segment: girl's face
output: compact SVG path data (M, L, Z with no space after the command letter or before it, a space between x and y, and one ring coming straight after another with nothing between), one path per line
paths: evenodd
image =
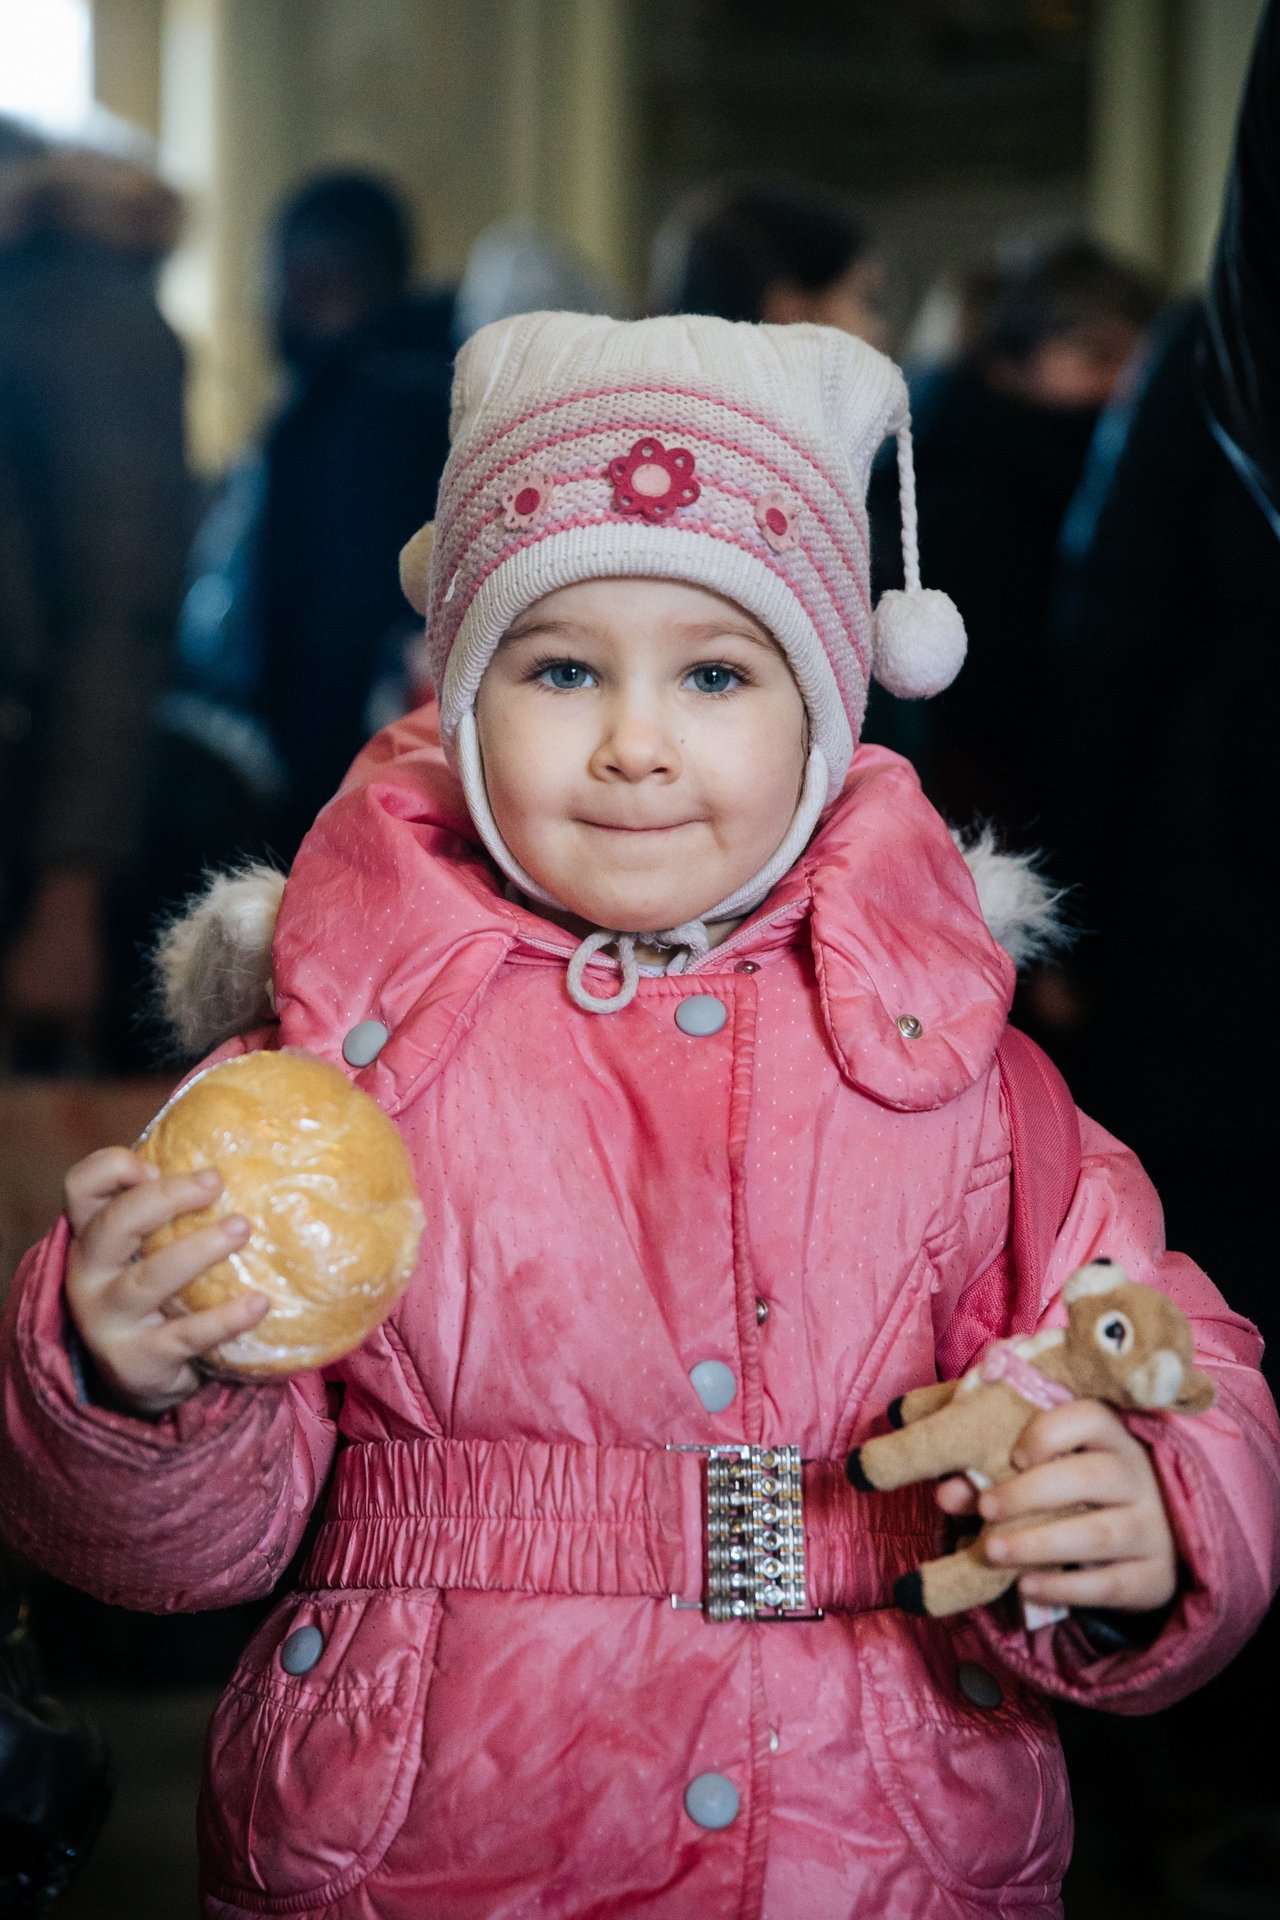
M757 873L782 843L798 806L807 755L806 711L786 659L765 628L734 603L707 589L663 580L609 579L577 583L548 594L516 619L483 677L475 707L487 792L496 823L511 854L546 892L592 926L632 931L666 929L701 915Z

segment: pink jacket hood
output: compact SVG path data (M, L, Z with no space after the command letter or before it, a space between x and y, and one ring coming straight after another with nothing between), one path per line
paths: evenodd
M391 1113L419 1093L446 1056L459 1027L477 1018L495 970L513 950L574 952L571 938L507 897L471 826L458 783L446 766L431 725L417 716L383 734L357 763L342 795L323 812L298 855L276 928L273 969L279 1009L316 1033L344 1032L374 1009L392 1035L377 1062L376 1095ZM1014 965L987 929L971 873L907 763L882 748L864 747L807 852L725 949L742 959L789 939L806 922L818 980L822 1019L847 1084L896 1110L923 1111L949 1102L989 1071L1013 995ZM684 977L720 968L723 955L714 953ZM923 1032L908 1038L898 1023L914 1016ZM315 953L325 956L322 970L307 963ZM609 991L606 968L596 991Z

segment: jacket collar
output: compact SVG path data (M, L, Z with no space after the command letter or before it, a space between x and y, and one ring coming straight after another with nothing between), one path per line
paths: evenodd
M392 1036L359 1080L392 1112L406 1103L442 1068L501 965L516 951L564 965L575 946L571 936L504 895L501 881L474 837L458 783L443 761L433 709L422 709L377 736L304 842L287 886L275 937L274 971L283 1043L334 1054L357 1023L376 1018ZM906 762L881 748L860 749L840 796L801 860L733 938L734 959L760 955L809 935L823 1019L840 1072L850 1084L894 1109L923 1110L949 1102L988 1070L1006 1019L1014 982L1014 966L986 929L968 869Z

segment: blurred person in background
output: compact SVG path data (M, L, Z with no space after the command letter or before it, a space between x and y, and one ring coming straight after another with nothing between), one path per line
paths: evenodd
M0 1052L16 1069L83 1070L102 1064L116 974L128 969L113 923L116 888L136 858L142 826L145 744L150 709L168 669L189 529L181 350L155 303L155 271L177 236L181 204L169 189L131 160L48 143L22 125L0 117Z
M654 313L710 314L728 320L780 324L810 323L835 327L886 350L885 267L866 224L843 196L828 188L788 177L728 177L705 184L680 203L656 233L651 254L649 306ZM874 467L866 501L871 534L872 592L900 582L893 557L882 579L882 555L896 556L898 503L897 465L889 452ZM875 684L870 689L862 736L920 761L928 723L923 703L900 701Z
M543 232L525 219L500 219L481 232L473 244L455 298L454 341L459 347L480 327L527 311L561 311L621 317L624 304L620 290L592 263L566 243Z
M711 182L680 204L660 229L653 245L649 303L653 312L715 315L728 320L785 324L804 321L837 327L883 349L888 341L883 309L884 267L863 222L841 196L825 188L785 178L745 178Z
M1280 541L1211 427L1196 390L1195 361L1205 310L1199 299L1181 305L1162 323L1137 388L1106 414L1063 536L1063 579L1046 651L1047 693L1055 717L1046 769L1045 835L1077 893L1076 917L1088 931L1069 964L1078 1004L1067 1035L1090 1105L1120 1131L1138 1129L1162 1177L1179 1230L1215 1247L1216 1262L1253 1320L1280 1336L1258 1218L1236 1203L1239 1173L1261 1174L1265 1125L1259 1125L1259 1069L1270 1043L1260 1036L1243 1051L1222 1041L1221 1008L1266 1004L1273 956L1258 939L1224 937L1244 913L1272 859L1270 773L1277 681L1275 636L1280 615ZM1148 1036L1162 1021L1181 1030L1176 1064L1156 1062ZM1187 1096L1219 1116L1209 1137L1187 1122Z
M1064 536L1064 576L1048 659L1060 738L1048 824L1066 875L1081 884L1077 916L1088 931L1063 971L1055 1006L1065 1026L1043 1033L1088 1106L1118 1131L1137 1130L1164 1197L1171 1239L1194 1235L1267 1343L1264 1367L1275 1384L1280 1334L1268 1199L1273 1179L1269 1096L1277 1080L1277 1046L1269 1012L1274 963L1262 905L1274 866L1272 769L1280 596L1280 9L1271 1L1258 28L1208 294L1173 311L1159 330L1142 378L1104 417ZM1280 1625L1274 1607L1239 1663L1154 1726L1113 1727L1104 1743L1081 1716L1063 1728L1078 1779L1089 1782L1081 1840L1108 1833L1107 1885L1126 1864L1133 1889L1160 1886L1173 1913L1261 1920L1280 1909L1280 1763L1273 1743L1240 1737L1280 1686ZM1151 1036L1159 1026L1179 1033L1176 1070L1157 1060ZM1123 1801L1130 1813L1119 1835L1113 1809Z
M397 555L411 533L431 515L447 447L453 316L453 292L411 285L414 240L410 213L399 191L376 176L344 171L319 175L302 184L278 214L270 244L273 335L289 379L288 392L257 453L233 472L200 531L181 623L179 683L163 704L162 795L179 782L196 796L185 830L159 857L169 897L181 896L205 865L268 845L285 861L363 743L406 699L405 651L415 628L398 586Z
M1195 1236L1268 1344L1264 1366L1274 1383L1280 1324L1273 1278L1272 1227L1261 1200L1271 1181L1270 1097L1277 1054L1268 1018L1274 955L1252 926L1252 905L1274 862L1270 785L1280 587L1280 542L1211 428L1196 391L1195 358L1204 305L1192 301L1161 325L1138 388L1104 417L1064 537L1066 575L1047 653L1047 692L1054 718L1045 773L1045 839L1074 891L1073 914L1085 931L1068 960L1032 987L1029 1023L1079 1087L1082 1104L1118 1133L1140 1136L1163 1197L1171 1241ZM1088 1782L1082 1844L1112 1829L1117 1795L1127 1794L1131 1817L1117 1845L1129 1859L1135 1888L1160 1872L1181 1892L1176 1912L1274 1913L1280 1888L1280 1767L1273 1745L1242 1742L1238 1732L1280 1679L1280 1637L1270 1616L1238 1665L1154 1726L1099 1732L1084 1716L1063 1728L1075 1776ZM1179 1036L1170 1057L1160 1057L1155 1032Z
M1280 539L1280 9L1270 0L1259 27L1245 91L1206 306L1206 322L1199 349L1200 388L1216 436L1259 503L1273 533Z
M1088 240L1072 240L1041 252L983 291L971 351L913 386L920 540L932 575L964 610L970 648L964 676L933 704L923 771L931 799L953 821L989 818L1018 845L1038 844L1044 802L1043 755L1051 717L1045 702L1044 643L1060 531L1101 412L1157 309L1155 293L1140 274Z

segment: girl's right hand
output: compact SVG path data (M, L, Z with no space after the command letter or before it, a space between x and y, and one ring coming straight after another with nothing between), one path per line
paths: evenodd
M258 1323L270 1308L265 1296L257 1292L211 1310L167 1316L163 1308L196 1275L219 1262L248 1239L249 1225L240 1215L222 1219L144 1258L140 1249L148 1234L183 1213L208 1206L222 1188L215 1171L167 1176L126 1148L108 1148L92 1154L72 1168L65 1182L65 1204L72 1231L66 1278L67 1305L77 1331L108 1390L142 1415L155 1417L194 1394L203 1383L195 1361Z

